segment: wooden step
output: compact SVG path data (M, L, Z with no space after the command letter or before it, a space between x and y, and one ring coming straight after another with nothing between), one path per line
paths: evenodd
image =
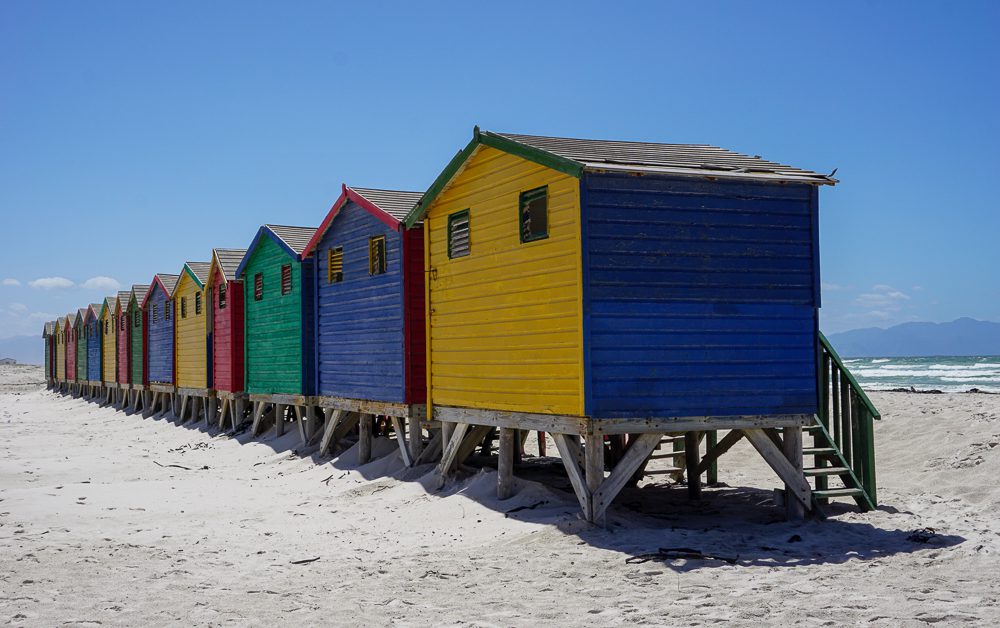
M802 450L804 456L808 455L829 456L835 455L837 451L835 448L829 447L807 447Z
M681 457L685 455L685 452L681 451L680 452L676 452L660 454L654 454L650 456L650 459L663 459Z
M811 492L814 497L819 499L826 498L851 497L860 496L864 494L863 490L859 488L840 488L838 489L815 490Z
M849 469L846 467L838 467L823 467L807 468L803 470L805 476L819 476L840 475L848 473Z
M657 475L672 475L680 473L683 473L683 469L674 467L661 469L649 470L648 469L644 471L644 475L656 476Z

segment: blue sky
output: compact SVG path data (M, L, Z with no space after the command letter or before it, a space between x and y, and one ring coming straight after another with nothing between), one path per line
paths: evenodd
M472 3L0 2L0 337L38 333L44 321L100 298L117 284L147 283L154 272L178 272L185 260L207 260L212 246L245 247L261 222L318 225L343 183L422 191L470 137L472 126L511 132L648 141L708 143L823 172L837 168L841 185L821 190L821 241L824 290L823 327L827 332L914 320L946 321L961 316L1000 321L1000 222L993 182L1000 167L1000 90L998 86L1000 3L699 3L509 2L496 9Z

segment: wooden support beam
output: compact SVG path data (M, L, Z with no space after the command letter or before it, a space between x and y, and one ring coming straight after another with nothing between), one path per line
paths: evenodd
M294 406L294 410L295 420L301 444L304 445L308 442L308 437L306 433L302 408L301 406Z
M631 441L621 459L609 475L593 494L593 520L598 521L603 521L607 509L613 500L658 445L662 435L658 433L644 433Z
M783 431L783 452L798 477L803 477L802 427L786 427ZM802 520L806 514L802 503L796 499L786 499L786 515L789 520ZM786 484L785 490L787 495L793 490Z
M802 473L787 459L782 451L761 428L752 428L743 430L747 438L750 442L786 485L786 501L793 497L802 503L806 511L811 510L811 489L808 482Z
M515 430L512 428L499 428L498 478L497 481L497 497L502 500L507 499L512 495L513 481L513 472L514 446Z
M414 466L425 464L432 462L435 458L439 456L442 450L442 442L441 431L439 430L433 430L428 442L419 456L415 458Z
M334 434L337 427L346 413L344 410L333 410L328 414L319 452L321 456L325 456L329 453L333 439Z
M367 464L371 459L372 441L373 437L372 432L373 415L368 413L364 413L360 416L359 423L358 460L359 465Z
M688 491L689 499L694 500L700 500L701 494L701 475L698 470L700 453L700 432L690 431L685 433L684 441L685 445L685 465L687 477Z
M235 412L231 412L231 424L234 431L243 423L245 412L246 401L242 396L235 399Z
M279 437L283 436L285 429L285 411L287 406L284 404L274 403L275 413L274 433L275 437Z
M413 466L413 460L408 443L407 444L405 430L402 418L393 416L391 418L396 438L397 444L400 450L402 460L407 467Z
M253 421L251 430L251 434L255 437L259 435L262 422L265 404L264 402L254 402L253 407Z
M446 451L450 443L452 435L456 427L456 423L449 421L441 421L442 450Z
M479 446L487 435L492 430L492 426L473 426L467 433L462 441L454 463L456 467L464 463L474 452L477 446Z
M454 468L458 454L465 436L470 426L468 423L455 423L449 438L445 439L445 423L442 423L442 440L443 452L441 461L438 468L438 474L443 477L450 475ZM443 444L447 441L447 445Z
M709 448L699 464L698 469L699 474L705 472L710 468L711 464L724 454L744 437L744 433L740 430L731 430L714 446Z
M230 406L231 402L229 398L223 398L220 403L219 413L217 419L217 428L221 431L224 427L225 421L227 414L230 410Z
M592 494L587 485L586 479L576 452L573 448L567 434L551 433L553 439L556 445L574 491L578 498L585 518L592 512Z
M305 433L304 443L309 444L315 442L320 432L321 421L317 414L317 407L310 405L305 407L304 413Z
M592 497L599 488L604 479L604 458L603 435L587 434L584 439L585 476L588 491ZM585 512L585 518L592 523L602 524L603 522L596 519L594 515L593 501L591 497L589 510Z
M411 417L408 422L408 426L410 431L409 436L409 441L411 460L415 463L421 456L423 449L423 429L421 425L421 421L417 418Z

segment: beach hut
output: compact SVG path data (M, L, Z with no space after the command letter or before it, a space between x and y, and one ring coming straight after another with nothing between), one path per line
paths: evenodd
M117 338L115 313L117 305L117 296L108 296L102 301L99 316L99 320L101 339L102 367L101 369L102 405L109 405L116 402L118 389L116 376L117 356L116 338Z
M54 322L53 335L56 349L55 354L55 378L58 390L64 390L66 367L64 328L65 321L65 317L60 317Z
M175 383L182 423L189 418L196 419L203 410L207 420L215 406L210 403L209 382L209 363L208 346L209 342L208 311L205 301L205 284L211 262L186 262L183 267L172 296L173 310L176 314L175 327Z
M76 383L78 395L83 395L87 387L88 347L84 324L87 308L80 308L74 316L73 333L75 338L76 348Z
M129 402L130 412L135 413L142 407L147 382L145 374L145 349L144 336L145 322L141 305L149 288L149 285L133 285L129 293L126 311L126 318L129 329Z
M361 462L366 462L370 453L371 415L391 416L403 459L409 464L422 452L423 435L419 423L424 414L425 391L423 233L419 222L406 230L401 223L419 199L422 193L349 187L345 186L303 253L316 259L316 363L314 388L317 406L337 413L325 424L330 433L348 412L360 413ZM405 422L409 421L410 441L407 447ZM324 449L331 444L329 438L323 440Z
M43 327L44 359L44 366L46 381L46 387L50 389L54 387L55 383L54 362L55 364L53 332L54 326L53 322L50 321L45 323Z
M493 133L476 129L469 144L450 162L406 219L407 226L423 220L427 255L429 412L444 425L445 450L439 471L447 474L471 442L500 427L498 494L509 496L514 430L551 431L587 519L600 521L609 503L668 434L683 434L689 493L696 499L704 467L745 436L784 481L790 517L812 508L812 490L802 471L802 426L812 426L820 410L818 309L819 305L818 187L836 183L828 176L709 146L585 140ZM719 430L730 430L725 439L700 458L699 441ZM621 458L605 460L605 441L620 443ZM859 497L864 488L850 485L851 496Z
M243 283L236 278L236 270L246 253L246 249L224 249L218 248L213 250L212 260L205 286L205 292L209 310L209 325L211 341L211 377L210 388L214 390L218 405L218 426L222 428L227 417L234 429L242 422L245 412L245 400L243 395L244 375L243 367L244 357L244 316Z
M314 263L312 259L303 259L303 251L315 233L316 228L272 225L263 225L258 231L236 271L236 277L244 281L245 352L244 369L245 390L253 407L253 434L258 434L264 420L273 415L277 434L283 434L286 410L293 408L312 425L314 408L307 403L312 390L314 361L313 322Z
M66 340L66 379L69 392L75 396L77 391L76 378L76 357L77 359L75 323L76 315L70 312L64 319L64 332Z
M131 292L126 290L117 292L115 303L115 311L114 318L116 334L116 374L117 392L116 405L123 410L129 399L129 365L130 347L129 343L130 333L127 316L127 310Z
M179 276L171 274L156 274L153 279L140 307L144 314L147 397L144 407L143 416L150 416L156 411L160 416L174 410L174 312L172 312L172 298Z
M101 303L94 303L87 308L84 323L84 332L86 336L87 348L87 373L86 378L89 397L95 395L101 386L102 361L102 340L103 336L100 324Z

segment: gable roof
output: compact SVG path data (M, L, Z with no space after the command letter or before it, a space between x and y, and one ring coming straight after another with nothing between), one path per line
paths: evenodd
M117 301L118 307L123 310L127 310L128 305L131 295L131 291L128 290L124 291L119 291L117 294Z
M186 272L195 282L199 288L203 288L206 280L208 279L208 274L211 264L210 262L186 262L183 268L182 272Z
M405 225L411 226L421 219L431 203L461 171L468 159L482 146L488 146L578 178L586 170L670 174L675 175L821 185L834 185L838 181L830 176L793 167L709 145L691 144L673 144L579 139L489 132L475 127L473 137L469 144L454 157L405 219Z
M236 278L242 276L245 266L249 261L261 238L265 236L269 237L297 261L301 261L304 256L303 252L315 233L317 228L266 224L261 226L236 269Z
M98 303L91 303L87 308L87 316L84 320L89 320L91 313L95 319L99 318L102 304Z
M54 321L44 322L43 329L43 337L52 335L54 327Z
M113 313L118 300L117 295L105 297L102 302L100 312L98 316L103 317L105 310L111 310Z
M74 318L74 327L78 323L82 325L87 315L88 308L79 308Z
M157 273L154 277L148 289L143 297L140 307L144 309L148 299L153 292L154 286L159 285L168 298L171 298L174 290L179 279L179 275L161 273Z
M222 275L227 281L232 281L236 279L236 271L244 256L246 255L247 249L229 249L217 248L213 250L212 266L218 266ZM209 271L209 279L211 279L212 273L211 268Z
M150 287L149 285L134 284L131 289L131 294L135 297L137 305L141 305L144 300L147 293Z
M350 187L343 183L341 195L334 203L321 224L303 251L303 257L308 256L315 248L324 235L343 206L349 201L353 201L391 228L397 231L402 231L402 223L421 197L423 193L417 192Z
M70 313L60 319L60 325L64 328L72 325L73 314Z

